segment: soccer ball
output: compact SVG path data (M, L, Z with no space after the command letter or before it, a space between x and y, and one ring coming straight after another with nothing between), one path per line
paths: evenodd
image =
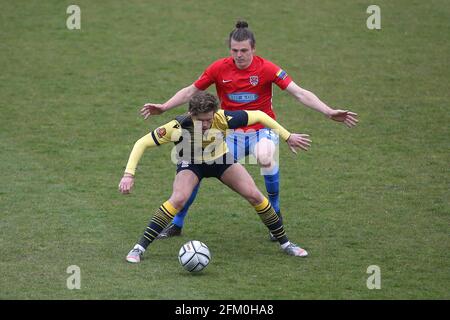
M199 241L195 240L191 240L184 244L179 250L178 259L180 263L183 268L190 272L198 272L204 269L210 262L211 256L209 249L205 244Z

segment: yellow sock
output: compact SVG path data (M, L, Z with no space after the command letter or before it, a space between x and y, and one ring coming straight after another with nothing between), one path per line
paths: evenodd
M259 204L254 206L255 209L258 213L263 212L269 208L267 207L271 204L270 203L268 199L264 197L263 201Z
M163 203L161 207L162 208L165 210L162 210L173 218L179 211L179 210L174 207L169 201L167 201Z
M255 209L263 223L264 223L272 234L276 237L280 244L285 244L288 240L282 222L279 217L274 210L268 199L264 197L263 201L259 204L254 206Z

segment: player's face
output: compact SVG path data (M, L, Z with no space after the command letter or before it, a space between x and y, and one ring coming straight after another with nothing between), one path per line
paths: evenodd
M201 122L202 130L203 133L211 128L213 122L214 116L214 111L211 111L207 113L201 113L197 115L191 117L194 122Z
M250 40L241 41L239 42L232 39L231 40L230 47L230 51L231 55L233 58L236 65L239 69L245 69L251 64L253 57L255 49L251 47Z

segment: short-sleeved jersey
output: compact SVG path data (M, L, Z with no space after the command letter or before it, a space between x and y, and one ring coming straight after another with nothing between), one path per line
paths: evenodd
M228 129L235 129L248 125L248 114L244 111L240 111L232 112L223 110L219 110L214 116L211 128L203 134L201 126L195 127L191 117L187 114L179 116L173 120L151 132L151 135L156 145L159 145L170 142L174 142L177 148L177 156L178 160L184 160L196 163L210 162L222 157L228 150L225 138Z
M217 94L220 100L222 109L231 111L242 110L259 110L264 112L274 119L277 119L272 107L272 84L275 83L280 89L285 90L292 80L288 74L281 68L269 61L258 56L254 56L252 62L248 68L242 70L237 68L232 57L220 59L211 64L194 83L195 87L200 90L204 90L214 83L216 87ZM264 127L260 124L241 127L245 131L250 129L257 130Z

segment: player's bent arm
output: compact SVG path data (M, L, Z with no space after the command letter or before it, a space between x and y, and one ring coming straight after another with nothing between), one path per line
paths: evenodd
M287 130L276 121L265 113L261 111L246 111L248 115L248 125L252 125L257 123L261 123L262 124L266 127L276 130L277 130L280 137L286 141L288 140L290 135L291 135L289 131Z
M160 127L148 134L138 140L134 145L131 153L128 160L125 171L121 180L119 184L119 191L123 194L129 194L133 186L134 182L134 177L137 165L145 150L148 148L161 145L169 142L179 137L179 126L177 121L174 120Z
M182 133L182 130L177 120L173 120L159 127L141 138L135 143L131 153L126 167L125 174L133 175L134 176L137 165L145 150L150 147L159 146L159 145L179 140Z
M123 194L129 194L134 184L134 176L137 165L145 150L149 147L155 146L156 144L150 133L137 141L134 146L129 158L125 171L121 180L119 183L119 191Z
M312 92L302 88L293 81L287 86L286 90L292 95L301 103L315 110L324 114L325 116L330 117L333 109L328 106L323 102Z
M191 98L195 94L200 91L193 83L192 85L191 85L180 90L171 98L162 105L162 109L165 111L169 110L173 108L184 104L188 102Z
M248 115L248 125L254 124L259 122L265 126L278 131L278 133L287 143L292 152L297 153L295 149L299 148L305 151L307 151L310 146L311 140L309 139L309 135L305 134L290 133L277 122L265 113L261 111L246 111Z
M134 176L135 175L136 167L144 152L147 148L156 146L156 144L153 138L151 133L144 136L137 141L136 142L131 152L127 163L126 168L124 173L127 174Z

